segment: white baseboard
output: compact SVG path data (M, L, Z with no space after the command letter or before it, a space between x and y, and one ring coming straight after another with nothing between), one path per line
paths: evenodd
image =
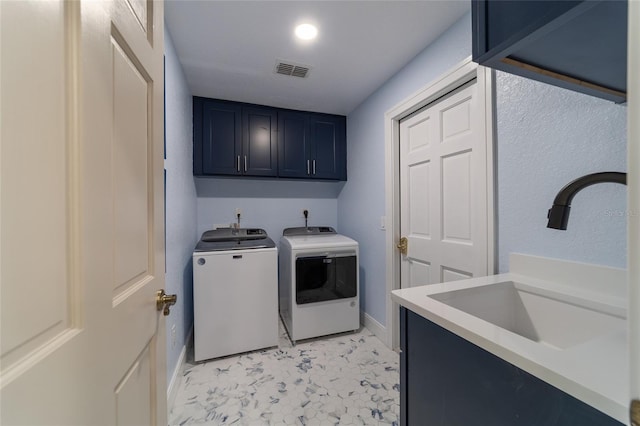
M361 311L360 316L360 323L375 335L386 345L388 345L387 338L387 329L371 316L365 312Z
M193 325L188 334L185 344L182 349L174 370L167 388L167 408L169 412L174 404L181 382L180 380L182 376L181 374L186 361L187 350L191 345L193 334Z

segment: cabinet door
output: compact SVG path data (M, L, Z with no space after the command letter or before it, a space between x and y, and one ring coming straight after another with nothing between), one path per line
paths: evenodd
M472 59L482 65L568 89L617 102L625 102L627 87L627 1L594 0L508 1L472 0Z
M244 175L255 176L277 176L278 172L277 143L277 110L265 107L242 107L242 125L243 129L241 167Z
M309 147L309 135L308 114L291 111L279 111L278 116L278 165L280 177L289 177L304 178L308 177L311 171L311 165Z
M196 152L198 147L194 145L194 159L200 153L203 175L241 175L241 152L242 148L241 119L241 107L237 104L222 101L204 100L202 104L202 121L201 132L194 132L196 143L199 135L201 143L200 152ZM194 123L194 130L197 123Z
M403 307L401 311L401 339L400 398L401 424L408 425L463 426L472 425L513 426L566 425L595 426L623 426L619 422L585 403L449 331Z
M346 117L317 114L310 114L311 152L311 176L315 178L324 179L346 180Z

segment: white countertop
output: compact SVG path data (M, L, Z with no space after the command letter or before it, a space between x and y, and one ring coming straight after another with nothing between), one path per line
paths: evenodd
M428 296L434 294L509 281L520 282L540 289L569 295L592 301L596 305L603 306L621 316L625 316L627 306L626 293L626 274L624 270L522 255L511 255L511 273L397 290L392 292L392 299L399 304L484 349L622 422L628 424L629 383L628 374L628 349L626 328L609 333L583 343L561 350L533 341L452 307Z

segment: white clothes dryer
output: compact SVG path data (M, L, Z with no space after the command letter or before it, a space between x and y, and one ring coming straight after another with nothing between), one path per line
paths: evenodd
M359 290L359 250L358 243L352 239L338 233L331 227L302 227L285 229L279 244L279 309L282 320L292 341L348 331L358 330L360 325Z

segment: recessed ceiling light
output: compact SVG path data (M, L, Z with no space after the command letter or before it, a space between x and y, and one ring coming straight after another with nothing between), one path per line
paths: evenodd
M303 40L310 40L316 37L318 32L316 27L310 24L300 24L295 29L295 35L299 38Z

